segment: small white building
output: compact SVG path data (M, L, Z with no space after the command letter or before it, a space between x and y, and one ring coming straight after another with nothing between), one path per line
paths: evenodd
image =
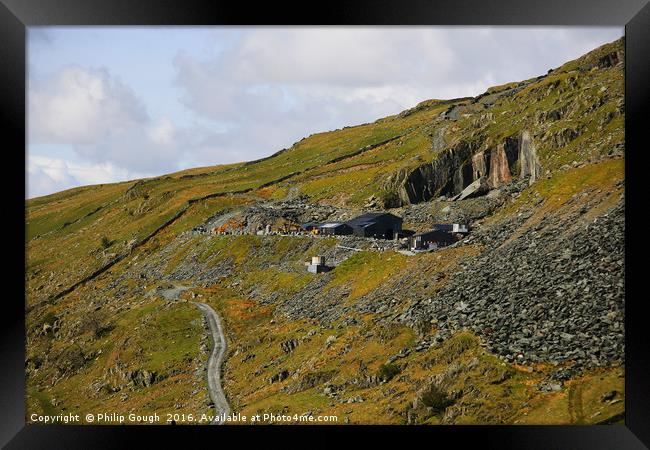
M322 256L313 256L311 259L311 264L307 264L307 270L312 273L320 273L330 271L331 267L326 266L325 262L325 258Z
M468 233L468 229L467 225L463 224L453 224L452 227L452 232L455 233Z
M453 224L434 224L431 229L438 231L442 231L450 233L458 233L465 234L469 232L467 224L459 224L455 223Z

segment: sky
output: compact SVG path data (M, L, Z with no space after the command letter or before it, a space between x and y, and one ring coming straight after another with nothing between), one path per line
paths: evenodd
M311 134L372 121L407 109L426 99L444 99L478 95L491 86L538 76L624 34L620 27L148 27L29 27L27 37L27 198L31 198L82 185L106 183L155 176L188 168L257 159L273 153Z

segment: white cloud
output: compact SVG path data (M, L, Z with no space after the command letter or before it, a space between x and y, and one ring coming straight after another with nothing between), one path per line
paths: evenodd
M86 145L141 125L148 120L147 114L133 92L118 79L112 78L106 70L90 70L77 67L68 67L49 79L36 81L29 85L29 126L30 136L35 142L62 143Z
M121 73L118 64L102 69L87 68L83 60L46 77L29 77L29 145L54 144L71 146L80 163L70 164L58 158L29 160L30 186L38 194L78 184L113 181L138 174L160 174L184 168L254 159L275 152L310 134L374 120L398 112L428 98L444 99L481 94L489 86L536 76L621 35L622 29L555 28L401 27L290 27L220 28L212 34L212 51L197 52L191 47L170 57L168 78L176 85L157 93L135 92L115 74ZM169 107L175 111L151 111L152 95L180 97ZM133 42L114 51L131 57L137 53L144 61L153 53ZM56 32L44 37L56 48Z
M154 125L148 130L149 136L152 142L161 145L170 145L174 142L175 128L174 124L167 118L163 118L159 123Z
M28 126L30 147L42 144L66 144L72 146L77 156L96 167L114 167L127 172L160 173L177 170L179 161L185 153L194 150L188 143L207 134L210 130L193 127L189 129L176 126L169 118L164 116L155 120L150 117L143 103L130 88L106 69L89 69L78 67L67 67L49 77L29 82L29 107ZM52 169L43 173L57 181Z
M152 174L134 172L118 167L110 163L95 164L89 163L69 162L59 158L53 158L45 156L29 154L27 164L27 197L31 198L83 185L99 184L130 180L136 178L144 178L152 176Z
M421 76L423 71L433 64L437 65L437 74L444 75L454 56L448 44L446 34L441 29L427 28L416 29L383 27L375 28L341 27L323 28L291 28L287 29L263 28L247 32L241 41L223 56L222 64L243 83L277 83L324 84L349 86L394 84L412 80Z
M247 29L238 41L231 41L225 49L209 59L200 59L183 51L173 60L177 71L177 83L184 91L181 101L198 115L230 129L218 139L223 154L235 153L257 157L286 146L305 135L347 125L371 121L383 116L396 113L428 98L446 99L480 94L493 85L539 75L621 34L619 29L608 30L540 28L496 28L384 27L270 28Z

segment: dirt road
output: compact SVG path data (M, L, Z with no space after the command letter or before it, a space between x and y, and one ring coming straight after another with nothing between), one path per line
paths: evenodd
M208 361L207 373L209 394L214 404L215 417L211 424L223 424L226 416L230 414L230 408L221 385L221 368L226 352L227 346L220 318L213 308L204 303L197 302L193 302L203 313L211 331L213 343L212 351Z

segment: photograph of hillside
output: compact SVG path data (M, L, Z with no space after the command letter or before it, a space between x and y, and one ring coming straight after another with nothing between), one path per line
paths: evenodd
M616 424L625 421L624 279L625 175L624 35L620 28L416 27L412 28L152 27L31 27L28 31L28 123L26 225L26 419L28 423L131 424L385 424L389 425L520 424Z

